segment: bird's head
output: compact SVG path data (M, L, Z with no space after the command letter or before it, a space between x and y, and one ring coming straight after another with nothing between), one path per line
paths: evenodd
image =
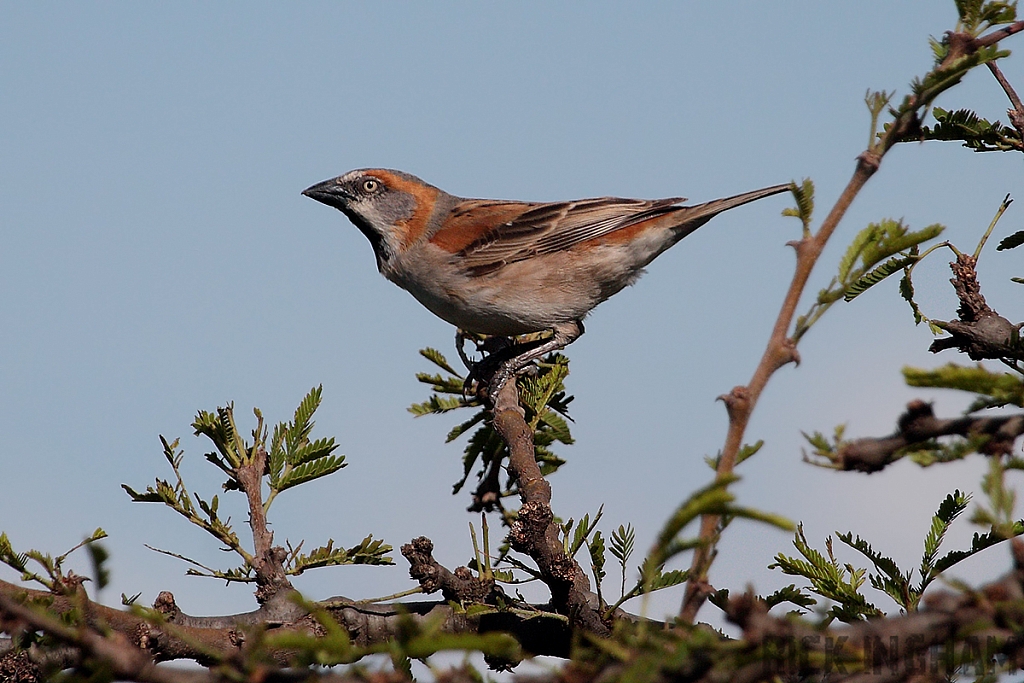
M309 187L301 194L342 211L369 240L376 256L379 269L410 246L410 231L415 223L424 223L431 213L440 191L412 175L390 169L359 169Z

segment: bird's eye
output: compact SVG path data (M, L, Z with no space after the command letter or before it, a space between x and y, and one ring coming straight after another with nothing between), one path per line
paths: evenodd
M380 184L377 180L371 179L366 179L362 184L362 188L365 192L370 193L376 192L379 188Z

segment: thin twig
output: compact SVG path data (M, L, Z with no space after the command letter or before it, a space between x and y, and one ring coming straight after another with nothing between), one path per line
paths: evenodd
M796 350L788 335L799 301L814 266L824 247L854 199L877 169L881 157L869 151L861 155L853 176L816 234L792 243L797 252L797 262L794 274L763 356L747 386L734 388L729 395L723 397L729 416L729 427L716 474L717 481L731 476L753 410L761 394L774 372L796 358ZM700 539L706 542L695 551L680 616L685 623L692 623L707 596L706 591L702 590L714 551L713 545L720 520L718 515L704 515L701 520Z
M799 360L795 340L788 336L796 309L814 265L852 202L866 183L878 169L885 154L898 142L916 139L920 124L917 110L931 105L933 99L958 81L948 79L941 84L906 98L893 113L893 121L877 141L859 156L854 174L817 232L811 235L805 231L801 239L791 243L798 255L795 270L764 354L747 386L739 386L723 397L729 417L729 427L716 472L716 481L732 477L736 459L751 415L764 388L774 373L789 362ZM701 520L699 539L701 543L694 554L684 597L680 610L680 620L685 623L693 623L699 610L711 592L706 576L715 556L721 518L717 515L704 515ZM972 53L1024 29L1024 20L976 39L963 34L948 34L950 41L959 44L937 68L946 68L946 62L959 55Z
M1014 89L999 68L996 62L989 62L987 65L999 84L1003 89L1011 103L1012 107L1007 113L1011 123L1024 139L1024 106Z

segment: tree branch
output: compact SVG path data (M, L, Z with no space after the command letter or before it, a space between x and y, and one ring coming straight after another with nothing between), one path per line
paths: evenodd
M1012 107L1006 111L1010 121L1023 140L1024 138L1024 106L1014 89L999 68L996 62L991 62L986 64L1004 91L1011 103Z
M273 546L273 532L269 530L262 498L262 479L267 466L267 453L262 445L254 445L252 459L243 463L236 469L235 476L247 498L249 510L249 520L254 543L253 568L256 574L257 585L256 598L260 604L264 604L282 592L294 590L287 577L283 564L288 552L284 548Z
M467 567L458 567L453 573L437 562L432 556L433 545L430 539L423 537L417 537L408 544L401 546L401 552L410 564L409 572L411 577L419 582L424 593L430 594L440 590L446 600L461 603L494 604L496 590L501 594L493 579L476 578Z
M880 471L901 457L901 451L943 436L986 437L985 441L978 446L979 452L988 455L1011 455L1015 440L1024 433L1024 414L990 417L965 417L950 419L935 418L931 404L916 400L908 404L906 412L899 418L897 431L886 437L856 439L841 446L836 452L832 460L836 468L870 473Z
M970 642L985 643L987 656L1002 655L1019 664L1024 653L1024 640L1019 635L1024 622L1024 543L1014 538L1011 542L1015 568L999 580L976 591L934 593L925 598L923 609L900 616L862 621L843 628L821 630L799 620L769 616L765 603L749 593L730 600L726 609L728 619L741 627L748 651L762 656L732 674L730 681L752 683L787 675L810 678L826 674L831 683L922 681L944 681L955 672L950 661L943 672L932 648ZM991 662L970 662L980 667ZM775 653L775 659L761 657ZM929 654L934 658L930 663L926 661Z
M878 169L885 154L898 142L914 140L920 137L919 110L930 105L938 95L957 81L947 79L918 94L908 95L898 108L892 110L893 121L867 149L858 156L854 174L816 233L805 233L801 239L791 243L797 254L795 271L764 353L749 383L735 388L723 398L729 418L729 426L716 473L716 481L732 477L737 455L742 445L749 420L764 388L774 373L789 362L800 361L796 349L797 341L789 336L792 320L808 279L822 251L855 198ZM691 563L690 574L680 612L680 621L692 624L711 590L706 577L716 552L715 547L721 532L721 517L717 515L704 515L701 520L698 546ZM1018 22L980 38L960 33L948 33L949 53L938 69L949 68L960 58L1024 29L1024 22Z
M750 417L762 392L773 374L787 363L799 360L795 343L788 335L797 306L814 266L824 247L860 190L877 170L881 157L868 150L860 156L853 176L815 235L807 235L793 243L797 257L795 271L764 353L749 383L735 388L724 399L729 419L729 426L715 478L721 480L732 475L737 454L741 448ZM693 623L700 608L708 596L707 573L713 559L721 518L717 515L706 515L702 517L699 537L703 544L696 549L691 565L690 575L680 613L680 619L686 623Z
M220 616L192 616L180 611L171 592L161 592L152 606L164 623L90 601L82 595L70 597L27 588L0 580L0 595L10 600L49 603L48 612L57 617L78 613L84 604L88 626L107 629L125 636L131 646L141 649L154 661L189 659L208 666L240 656L246 641L246 633L253 628L309 632L311 625L307 613L289 600L290 607L281 606L281 595L252 612ZM456 610L447 602L408 602L389 604L369 604L338 596L318 602L349 635L355 646L366 647L393 640L407 630L402 622L410 618L418 622L441 620L441 631L448 633L510 633L519 640L526 651L535 655L569 657L570 630L564 618L549 616L542 606L525 605L522 609L508 609L470 616L463 610ZM291 652L273 653L280 664L286 664ZM0 625L5 612L0 607ZM0 646L0 657L6 649Z
M993 359L1015 361L1024 361L1024 348L1021 344L1019 335L1020 325L1015 325L992 309L981 293L976 271L976 257L961 252L950 266L954 276L951 280L959 300L958 321L931 321L937 326L950 333L950 337L935 340L928 349L934 353L951 348L956 348L965 353L973 360Z
M494 428L509 447L509 472L517 484L522 502L516 520L512 522L509 537L513 548L530 556L537 564L543 580L551 591L552 603L558 611L568 616L573 623L592 633L607 635L609 631L600 618L599 605L592 601L589 580L576 561L565 553L550 505L552 487L544 478L536 461L532 432L524 419L524 412L519 403L515 378L506 383L494 401L493 418Z

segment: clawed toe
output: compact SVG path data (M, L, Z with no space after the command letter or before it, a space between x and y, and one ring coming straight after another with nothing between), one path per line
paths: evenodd
M463 398L475 394L483 401L493 403L498 394L508 381L532 365L534 361L546 354L562 348L583 334L583 326L580 321L554 328L551 337L518 344L508 337L488 337L482 340L474 339L478 351L485 354L479 362L471 361L465 353L464 344L468 337L460 330L456 334L456 347L460 357L469 371L463 385ZM485 392L480 391L486 387Z

